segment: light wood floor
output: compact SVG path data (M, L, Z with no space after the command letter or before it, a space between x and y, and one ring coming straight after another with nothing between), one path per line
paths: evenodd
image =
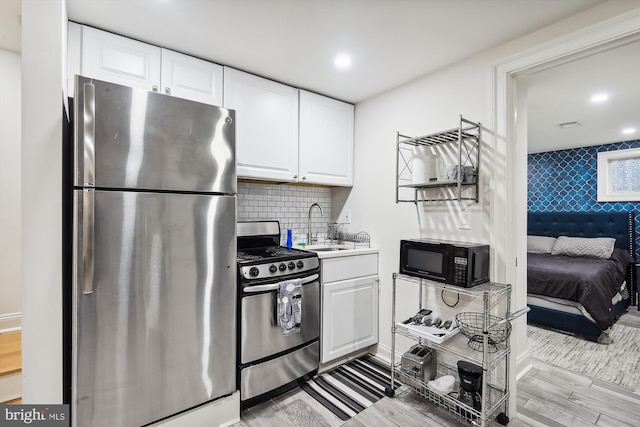
M640 418L640 393L635 393L600 382L537 360L533 360L533 367L517 384L517 415L510 420L509 427L547 427L582 426L617 427L638 426ZM368 427L375 426L388 427L439 426L448 427L467 426L467 424L453 418L445 411L430 405L406 387L397 390L394 398L386 397L345 423L308 395L304 391L297 389L256 407L243 411L241 419L234 427L339 427ZM20 371L20 333L0 334L0 374ZM633 307L617 322L630 326L640 327L640 313ZM20 399L5 403L22 403ZM491 427L499 425L494 422Z
M517 415L510 420L509 427L587 427L591 426L608 427L634 427L640 425L640 395L554 366L534 359L532 368L517 382ZM367 427L373 426L394 427L442 426L446 427L469 426L464 422L453 418L445 411L427 403L408 388L398 389L394 398L385 397L350 420L344 423L303 391L298 389L242 412L241 421L232 427L318 427L322 426ZM633 307L618 321L623 324L640 327L640 313ZM494 420L492 427L499 426Z
M6 333L0 334L0 375L6 375L15 373L21 370L21 331L15 331Z
M21 371L21 331L15 331L6 333L0 334L0 377L17 373ZM21 403L21 398L2 403L19 404Z

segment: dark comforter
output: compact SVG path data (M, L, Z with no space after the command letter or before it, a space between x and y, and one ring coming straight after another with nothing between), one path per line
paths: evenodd
M613 320L610 310L612 306L612 298L619 290L624 280L627 267L632 260L628 252L620 249L615 249L610 260L545 254L528 253L528 293L537 295L553 297L577 302L581 304L593 318L602 331L613 325Z

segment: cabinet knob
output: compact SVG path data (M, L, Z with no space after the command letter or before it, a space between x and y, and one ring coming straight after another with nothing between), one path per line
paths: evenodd
M157 85L153 85L152 87L152 91L154 92L158 92L158 87Z
M297 175L295 175L294 174L293 179L297 179Z
M304 176L303 175L302 180L306 180L306 176Z
M169 87L165 87L165 94L170 95L171 93L171 89Z

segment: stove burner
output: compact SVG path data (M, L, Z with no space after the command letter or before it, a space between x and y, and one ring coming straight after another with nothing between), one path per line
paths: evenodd
M275 247L271 248L267 248L267 252L272 256L289 255L296 255L304 253L302 251L290 248L282 247Z
M237 254L238 259L243 260L252 260L259 259L263 258L259 255L255 254L249 254L244 251L238 251Z
M247 286L266 281L282 280L291 277L301 277L306 274L310 275L319 274L319 260L317 254L303 250L285 247L280 245L280 234L279 224L274 221L258 221L256 222L242 222L238 223L237 257L239 285Z
M271 247L243 248L237 252L238 259L243 261L250 260L265 259L266 261L270 258L280 257L297 256L302 255L309 256L308 252L295 249L277 246L269 246Z

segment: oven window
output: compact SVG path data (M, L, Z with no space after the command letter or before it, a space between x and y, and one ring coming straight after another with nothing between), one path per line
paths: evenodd
M443 253L439 252L431 252L409 248L407 248L407 263L410 268L429 272L441 275L443 272Z

